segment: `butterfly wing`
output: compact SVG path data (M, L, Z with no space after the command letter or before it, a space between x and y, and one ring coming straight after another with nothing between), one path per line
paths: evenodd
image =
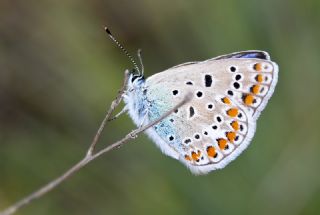
M172 108L189 92L193 93L193 99L155 126L149 129L148 133L165 153L181 161L189 167L192 172L200 174L216 169L222 168L239 155L248 145L254 135L256 120L266 105L274 90L277 80L278 66L266 57L252 58L252 53L246 57L234 52L230 57L224 56L202 62L190 63L177 66L152 76L146 80L146 97L149 102L148 113L148 121L153 121Z

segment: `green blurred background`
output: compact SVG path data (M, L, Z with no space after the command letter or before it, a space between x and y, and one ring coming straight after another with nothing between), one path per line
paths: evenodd
M113 33L134 56L138 48L142 48L147 76L184 62L211 58L215 56L241 50L259 49L268 51L280 67L279 80L275 93L259 120L256 134L249 148L225 169L213 172L205 176L194 176L180 163L163 155L147 137L142 135L130 144L118 150L109 153L89 165L49 194L23 209L17 214L46 214L50 215L79 214L277 214L320 214L320 208L320 125L319 95L320 89L320 1L316 0L217 1L147 0L130 1L76 0L57 1L51 0L35 1L0 0L0 209L4 208L59 175L76 162L83 156L108 106L122 84L123 70L133 67L126 57L108 38L103 29L105 25L109 26ZM107 145L120 138L134 127L129 116L124 116L108 125L98 146Z

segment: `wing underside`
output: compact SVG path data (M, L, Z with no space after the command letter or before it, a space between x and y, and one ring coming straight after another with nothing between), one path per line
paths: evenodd
M222 168L240 154L249 144L254 134L256 121L260 113L265 107L268 100L272 94L277 81L278 68L276 64L268 60L266 54L264 59L257 58L223 57L212 60L178 66L152 76L146 81L147 97L151 104L148 113L149 122L155 119L178 103L190 91L194 96L190 102L177 110L167 118L152 128L153 138L166 154L179 159L195 173L206 173L212 170ZM247 52L241 55L253 56L253 52ZM165 143L167 149L162 148Z

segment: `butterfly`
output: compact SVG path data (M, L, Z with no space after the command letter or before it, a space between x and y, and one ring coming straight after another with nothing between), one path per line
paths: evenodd
M242 51L221 56L200 62L190 62L175 66L145 79L142 74L130 74L126 93L124 98L129 114L135 123L139 126L147 124L159 118L183 99L190 91L193 96L189 102L176 110L168 117L146 131L147 134L165 154L182 162L195 174L205 174L214 170L223 168L238 156L246 149L254 135L256 128L256 122L261 112L265 107L275 88L278 76L278 65L270 60L269 53L262 51Z
M146 130L147 135L153 140L163 153L183 163L195 174L205 174L214 170L223 168L237 157L248 147L255 133L257 120L273 93L278 79L278 65L272 61L269 54L264 51L253 50L237 52L220 56L201 62L190 62L178 65L156 74L146 79L143 74L143 67L140 54L138 53L142 69L142 73L132 58L119 42L113 36L107 28L105 30L113 41L121 48L134 64L138 73L132 71L129 76L127 88L123 96L126 110L137 126L143 126L155 121L172 109L188 95L192 95L190 101L177 109L171 114L155 125Z

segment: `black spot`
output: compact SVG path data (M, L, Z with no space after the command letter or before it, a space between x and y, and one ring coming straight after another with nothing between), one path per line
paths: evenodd
M207 87L211 87L212 81L212 76L210 75L205 75L205 86Z
M244 101L248 95L249 94L244 94L246 93L242 94L241 100L242 99Z
M255 85L254 84L251 88L250 86L250 92L254 93L253 92L253 90Z
M268 76L265 76L265 81L268 81Z
M236 67L232 66L231 65L230 70L231 72L235 72L236 71Z
M238 73L235 77L235 81L236 79L237 81L241 79L241 75L239 74Z
M211 105L210 103L208 106L208 109L212 109L213 107L212 103Z
M233 91L229 90L227 91L228 95L234 96L233 95Z
M178 113L178 109L177 109L173 111L175 112L173 113Z
M257 101L256 99L253 99L252 103L253 102L254 105Z
M194 117L195 112L193 107L191 106L189 109L190 119L193 115Z
M238 141L239 137L240 136L236 136L235 139L235 141Z
M217 129L217 126L215 125L211 127L215 130Z
M170 141L173 141L174 139L173 135L172 137L171 135L169 138Z
M178 90L174 90L172 91L173 95L177 95L178 94Z
M242 113L239 113L238 116L240 118L242 118Z
M204 160L204 157L202 155L201 160Z
M219 116L216 118L218 122L221 122L222 120L220 116Z
M258 74L255 78L255 79L258 83L259 77L259 76Z
M201 160L197 159L196 162L199 162Z
M234 88L239 89L240 88L240 84L238 82L234 82L233 84Z
M214 158L217 158L218 154L219 153L215 153Z
M206 131L205 130L204 135L208 135L208 132Z
M185 83L188 85L193 85L193 83L189 81Z
M187 139L183 142L186 144L190 143L191 141L191 139Z
M147 89L144 89L143 91L143 95L146 95L147 93Z
M196 138L194 139L200 139L200 135L198 134L197 133L194 137Z
M170 119L170 122L174 122L174 120L172 119Z
M227 150L229 149L229 145L226 145L224 149Z
M260 94L261 93L263 92L265 88L263 86L260 90Z
M200 91L198 91L196 95L198 96L196 97L200 97L198 98L202 97L203 93Z
M241 123L240 127L240 131L243 131L243 125Z

